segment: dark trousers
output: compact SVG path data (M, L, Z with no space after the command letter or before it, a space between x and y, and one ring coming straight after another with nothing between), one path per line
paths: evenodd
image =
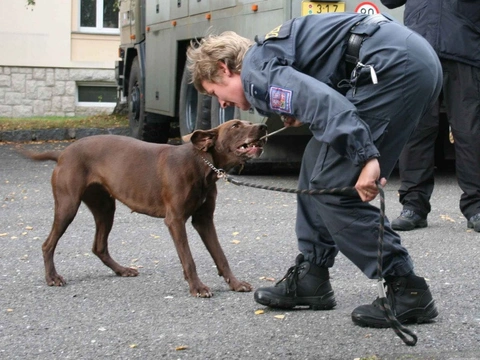
M392 23L383 23L377 32L362 45L362 63L373 65L378 76L378 84L372 84L369 69L363 69L356 83L356 88L348 91L345 96L357 108L359 117L370 127L375 144L381 155L379 159L382 176L388 178L396 163L402 150L419 121L441 92L442 74L440 63L434 51L420 35ZM377 278L377 254L379 219L379 207L362 202L359 196L346 195L298 195L296 230L299 249L308 261L323 267L332 267L339 250L369 278ZM350 186L354 186L362 169L350 160L338 154L328 144L318 141L314 136L308 144L303 157L299 181L299 189L319 189ZM413 271L413 264L407 251L401 244L400 236L391 229L387 218L385 226L383 257L383 276L403 276Z
M452 61L442 60L441 63L444 77L442 94L430 112L423 117L403 151L400 158L399 165L401 184L399 191L400 201L404 209L412 210L425 219L431 210L430 200L434 187L434 148L439 128L439 113L441 104L445 106L454 139L456 174L459 185L463 192L460 201L460 210L467 219L480 212L480 68Z

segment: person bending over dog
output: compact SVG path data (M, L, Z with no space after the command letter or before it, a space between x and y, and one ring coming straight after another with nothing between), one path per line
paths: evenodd
M379 209L368 203L378 195L377 180L384 186L398 159L402 149L417 124L441 91L442 71L437 55L425 39L402 25L382 15L369 16L351 13L304 16L289 20L266 35L251 41L233 32L225 32L219 35L212 34L192 44L187 51L188 65L194 85L199 92L217 97L222 107L235 106L243 110L253 107L262 115L275 114L282 116L286 126L308 125L313 135L304 152L299 179L299 189L333 188L354 186L358 193L355 197L346 195L298 196L296 231L300 253L284 278L274 286L256 289L254 297L257 302L270 307L289 308L300 305L316 309L332 309L336 304L329 278L329 271L339 250L369 278L384 277L389 303L400 322L415 321L419 323L428 321L439 315L425 278L415 275L413 263L399 236L386 220L384 240L383 274L377 274L377 246L379 223ZM389 327L377 299L372 304L360 306L353 310L352 320L360 326Z

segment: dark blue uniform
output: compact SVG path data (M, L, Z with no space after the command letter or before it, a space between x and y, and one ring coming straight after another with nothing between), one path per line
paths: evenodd
M368 160L375 157L379 158L382 176L388 178L404 146L419 120L439 94L442 81L441 65L433 49L422 37L401 25L383 18L371 21L364 15L352 13L314 15L293 19L273 30L265 36L256 40L257 44L248 51L243 61L241 76L247 100L261 113L274 113L293 116L309 126L313 136L304 153L298 188L329 188L355 185L363 165ZM339 250L371 278L377 277L376 267L379 209L367 203L363 203L359 197L332 195L311 196L299 194L296 230L300 249L308 261L323 267L331 267ZM387 222L385 235L383 275L403 276L413 270L412 262L398 235L390 229ZM345 58L348 40L353 32L364 38L359 54L359 62L352 72Z
M468 219L480 213L480 32L480 1L457 0L381 0L389 9L405 5L405 25L423 36L432 46L440 58L444 75L442 94L432 110L423 117L414 134L405 148L400 159L400 170L401 186L399 190L400 201L404 209L412 210L422 218L426 219L431 210L430 200L434 187L435 161L435 142L439 132L440 107L445 107L449 124L455 140L455 164L458 183L463 192L459 203L462 214Z

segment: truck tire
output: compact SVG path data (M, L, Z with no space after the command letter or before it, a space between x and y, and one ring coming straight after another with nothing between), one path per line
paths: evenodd
M201 129L211 129L211 97L201 94L197 91L192 83L190 83L190 74L187 68L185 67L182 77L182 81L180 90L179 111L179 121L180 133L182 137L193 132L194 130Z
M239 110L234 107L229 107L225 108L225 109L221 107L217 98L213 98L211 106L211 128L215 127L229 120L234 119L239 119L240 115Z
M128 111L130 134L132 137L149 142L160 143L167 143L169 138L170 122L169 118L161 115L145 112L145 97L143 91L143 86L138 57L136 57L132 63L128 87Z

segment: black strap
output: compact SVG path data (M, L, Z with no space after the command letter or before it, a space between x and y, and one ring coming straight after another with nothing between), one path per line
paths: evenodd
M347 48L345 54L345 60L347 64L347 75L351 73L355 67L359 60L359 55L360 49L365 38L366 38L370 35L364 34L357 34L350 32L347 42ZM361 24L379 24L385 22L390 22L391 20L381 14L376 14L374 15L368 16L354 26L351 31L356 27Z
M359 60L359 55L360 49L364 39L368 36L366 35L360 35L351 33L348 39L347 48L345 54L345 60L347 63L347 74L351 73Z

